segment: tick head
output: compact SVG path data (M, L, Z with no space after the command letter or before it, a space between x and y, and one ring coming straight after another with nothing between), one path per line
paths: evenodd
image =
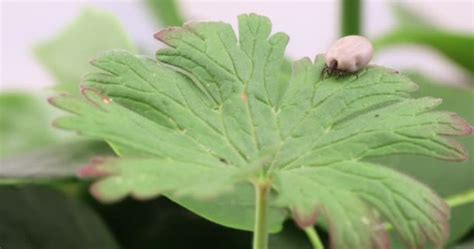
M337 69L338 63L336 59L332 59L329 63L328 68L329 66L329 70L333 71L333 70Z

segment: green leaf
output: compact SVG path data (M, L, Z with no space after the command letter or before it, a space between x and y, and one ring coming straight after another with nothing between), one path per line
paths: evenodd
M423 157L403 155L405 156L394 156L386 157L376 161L384 164L406 173L432 188L443 197L451 196L465 191L474 188L474 182L472 178L472 172L474 172L474 165L472 158L464 162L457 164L452 162L435 160ZM474 121L474 109L471 107L474 99L474 92L472 88L468 89L457 88L443 85L420 74L410 73L409 77L420 85L419 91L415 93L415 96L429 95L442 98L443 102L440 106L441 108L455 111L464 117L472 124ZM453 208L450 222L451 232L450 242L455 241L462 237L474 224L474 216L471 215L474 208L474 203ZM474 139L470 138L463 138L461 141L466 145L466 149L471 155L474 154Z
M193 150L186 151L184 141L182 147L178 143L183 137L181 131L175 134L151 121L113 102L105 96L98 96L93 92L89 92L88 98L93 101L101 101L107 111L91 102L82 101L79 97L60 97L51 99L52 104L66 108L71 111L95 119L90 122L83 120L79 121L72 117L57 120L56 125L63 126L67 123L75 122L79 125L109 128L117 127L115 131L109 130L110 138L104 138L117 146L129 143L124 155L139 156L152 156L163 157L161 153L175 153L174 159L179 157L180 161L171 161L161 160L163 170L168 172L163 178L164 182L156 181L155 177L162 177L152 173L157 162L155 159L131 159L123 161L96 159L79 173L84 177L89 176L110 175L119 171L124 176L112 177L103 182L99 182L92 187L92 192L98 199L106 202L115 201L130 193L139 198L150 198L160 193L175 190L183 183L189 183L187 189L183 188L184 192L191 191L206 198L214 197L216 190L225 190L226 183L233 183L242 178L236 174L236 170L223 167L225 164L218 158L213 158L208 154L207 159ZM183 196L167 195L172 199L210 220L240 229L251 230L253 226L254 199L252 190L245 185L239 185L233 194L213 198L212 202L197 202ZM282 221L286 218L286 213L279 208L273 208L269 215L273 218L269 228L275 232L280 230ZM155 140L154 136L135 128L137 124L152 132L163 129L164 140ZM112 119L102 115L107 115L112 112L116 112L114 116L123 118L123 120ZM212 177L229 177L212 184ZM182 161L187 160L191 161L195 159L203 162L199 164L193 164ZM113 137L124 135L123 143L118 141ZM215 165L219 171L214 172L210 165ZM165 141L174 141L178 144L174 146ZM235 216L234 212L240 212L241 215ZM167 174L178 176L181 180ZM142 170L134 170L138 166ZM179 175L185 171L187 175ZM118 123L125 126L117 126ZM124 130L130 131L124 134ZM189 181L188 178L196 181ZM161 148L156 150L157 146Z
M31 151L42 146L54 143L58 140L57 132L51 129L48 123L51 114L43 103L44 101L35 96L22 93L1 93L0 98L0 158L4 158L10 156L18 155L19 153Z
M448 230L447 218L449 214L449 209L446 204L431 191L417 182L399 173L385 169L381 166L367 163L346 162L333 164L329 167L302 168L281 172L278 177L281 200L294 208L296 221L303 227L313 224L320 214L329 223L329 232L333 235L332 240L337 248L385 248L387 241L385 228L380 221L380 215L392 223L408 245L421 245L427 238L437 245L442 245L447 238ZM377 214L372 208L377 208Z
M397 6L396 11L400 24L396 29L385 35L373 41L374 45L377 49L382 49L388 47L404 44L419 44L430 47L438 51L454 62L468 70L471 74L474 73L474 63L472 63L472 58L474 58L474 49L472 49L472 44L474 44L474 35L443 30L432 26L425 21L419 21L421 18L405 9L400 6Z
M83 74L94 69L87 63L91 58L97 55L98 52L109 49L125 49L132 52L136 51L118 20L112 15L108 13L91 9L86 9L81 14L74 22L64 29L64 31L52 39L39 45L35 49L35 54L39 60L53 76L59 85L58 88L65 91L76 93L78 89L77 86L80 81Z
M41 248L68 248L72 249L95 248L101 248L106 249L119 248L111 235L96 213L82 203L74 199L68 198L59 193L45 188L35 187L23 187L19 188L11 187L0 187L0 197L2 201L2 205L0 205L0 243L3 248L40 249Z
M94 159L91 164L81 170L80 176L85 177L110 176L100 181L93 185L92 191L97 198L107 202L117 201L124 198L129 194L138 199L148 199L153 197L160 193L169 192L176 192L178 196L185 194L194 194L204 198L212 198L217 194L216 190L223 191L230 191L229 187L235 180L231 179L236 173L236 169L232 168L209 164L190 163L168 159L150 159L106 160ZM160 169L155 169L158 164Z
M184 19L182 16L180 9L176 0L146 0L147 7L153 14L153 15L160 25L165 27L170 26L180 26L184 23Z
M447 160L463 161L467 156L462 146L446 136L472 134L471 126L454 113L433 110L442 100L428 97L412 98L408 94L416 89L416 84L394 71L375 66L367 67L356 76L320 79L325 60L319 55L313 63L307 58L294 62L291 80L287 81L279 74L288 37L282 33L271 34L271 22L265 17L252 14L239 16L239 40L229 24L217 22L191 23L181 28L170 28L157 33L155 37L170 46L157 52L158 61L121 51L110 51L94 61L94 65L106 72L87 75L82 97L62 96L51 99L54 105L73 114L56 120L60 128L78 131L85 135L104 139L111 143L123 158L96 163L85 169L84 175L101 177L92 187L94 195L105 201L117 200L128 194L148 198L161 194L173 197L185 194L208 198L236 189L238 182L254 182L262 178L271 181L277 204L290 209L300 226L313 225L320 214L329 225L333 246L337 248L384 248L387 243L381 221L390 221L410 248L422 247L429 241L440 248L448 236L447 226L449 210L444 202L426 187L392 170L362 161L369 158L404 153L422 155ZM225 224L229 217L213 217Z
M224 193L212 199L205 201L200 201L188 196L183 196L179 197L168 195L168 198L183 206L193 212L209 220L222 225L233 228L250 231L253 230L254 224L255 202L254 191L253 186L247 183L235 184L233 191L228 193ZM269 220L268 224L269 232L275 233L281 231L283 222L287 217L287 212L280 207L276 206L275 201L275 195L271 195L270 207L268 212Z

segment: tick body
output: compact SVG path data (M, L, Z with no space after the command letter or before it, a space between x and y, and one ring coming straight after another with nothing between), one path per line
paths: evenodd
M346 36L336 41L329 49L325 55L325 67L322 71L322 78L327 75L328 77L336 75L337 77L354 74L357 76L358 71L367 66L371 59L373 54L373 47L371 43L366 37L352 35L350 36Z

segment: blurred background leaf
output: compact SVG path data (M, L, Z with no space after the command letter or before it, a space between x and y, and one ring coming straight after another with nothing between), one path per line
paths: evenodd
M59 248L78 249L91 248L114 249L119 247L99 216L92 210L78 200L66 197L58 192L42 187L28 187L0 187L0 194L3 203L0 206L0 243L3 248L7 249L11 248L26 249L44 249Z
M58 84L57 89L63 91L67 91L75 94L79 93L79 85L84 74L93 70L93 67L89 65L90 60L96 57L98 53L112 49L125 49L131 52L136 52L135 48L132 44L123 28L115 16L109 13L91 9L85 9L77 19L54 38L37 46L35 52L38 59L53 76Z
M422 16L417 15L405 7L401 4L393 4L392 7L392 11L398 23L399 28L416 28L431 29L435 29L435 26L428 21L421 17Z
M474 35L470 34L449 31L443 30L432 25L421 17L412 12L400 5L396 5L393 10L398 21L398 26L394 30L383 36L377 39L373 40L374 46L378 50L393 46L405 44L415 44L425 46L434 49L448 58L469 72L471 75L474 74Z
M184 24L184 19L182 15L181 11L179 7L178 1L172 0L145 0L147 8L153 15L158 24L159 24L163 27L176 26L180 26Z
M63 132L53 128L51 124L54 114L58 112L49 105L41 94L15 93L1 93L0 98L0 151L1 164L0 171L0 178L29 178L68 177L75 176L75 171L92 157L96 155L111 155L112 151L105 142L77 140L73 141L69 136L66 140ZM74 94L78 94L80 81L83 74L91 70L89 61L99 53L111 49L120 48L127 49L132 52L136 51L124 30L113 14L91 9L87 9L55 38L36 47L36 55L46 68L55 78L58 90L65 91Z
M16 93L0 93L0 183L23 183L39 179L43 181L47 179L75 177L77 170L88 162L92 157L100 155L113 155L112 149L104 142L76 138L52 127L51 122L57 111L49 106L45 98L40 95L36 96L31 94L18 92Z
M39 148L35 150L15 156L4 159L0 159L1 170L0 171L0 178L20 179L36 180L34 179L45 180L52 180L56 178L62 178L75 177L76 173L81 168L89 162L92 157L101 156L114 155L109 146L105 142L92 140L78 139L74 140L61 142Z
M26 93L1 93L0 98L0 158L17 155L22 152L28 152L39 147L54 143L60 140L58 132L49 125L52 114L52 108L48 108L44 99L30 95Z

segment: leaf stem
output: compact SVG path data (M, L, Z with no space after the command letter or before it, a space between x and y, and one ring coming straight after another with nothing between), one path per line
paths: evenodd
M183 25L184 21L181 10L177 1L173 0L146 0L147 7L153 12L154 16L158 23L165 27L174 26L179 26Z
M311 226L304 229L304 230L307 236L313 247L313 249L324 249L324 246L321 241L318 235L316 230L315 230L314 226Z
M268 214L268 209L269 203L268 205L269 194L271 187L270 181L265 180L260 180L255 183L256 201L255 218L255 222L253 242L253 249L268 249L268 228L267 224Z
M448 205L452 208L466 204L473 202L474 202L474 189L471 189L469 190L459 194L453 195L449 197L445 200Z
M353 35L357 35L361 34L361 0L342 0L341 3L342 4L341 8L341 36Z

